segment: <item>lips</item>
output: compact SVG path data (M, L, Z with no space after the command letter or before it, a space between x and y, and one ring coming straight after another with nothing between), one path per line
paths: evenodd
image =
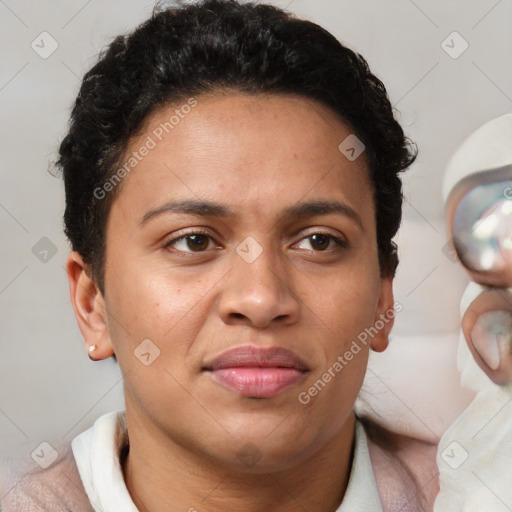
M222 354L205 367L206 370L216 371L221 369L237 367L284 368L294 368L300 371L306 371L310 368L292 351L278 347L266 347L245 346L238 348L230 349Z
M294 352L280 347L269 347L246 346L228 350L203 367L203 370L213 377L219 383L243 396L258 398L268 398L276 395L285 389L303 380L309 369L305 362Z

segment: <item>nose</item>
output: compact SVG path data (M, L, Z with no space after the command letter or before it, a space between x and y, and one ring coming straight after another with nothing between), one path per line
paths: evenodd
M273 322L285 325L292 324L298 320L300 312L300 302L292 291L292 283L288 282L276 255L272 255L272 249L266 248L254 259L245 257L243 252L233 254L233 266L223 280L223 288L219 298L218 305L219 315L226 324L243 324L261 329L267 327Z

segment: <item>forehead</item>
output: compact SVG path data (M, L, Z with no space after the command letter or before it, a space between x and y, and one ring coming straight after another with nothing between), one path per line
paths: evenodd
M140 134L130 142L121 164L131 161L133 166L125 165L126 172L119 195L114 202L112 209L130 207L127 214L143 216L148 208L154 208L173 199L208 199L241 206L255 215L264 215L304 198L313 199L338 199L350 204L364 216L373 202L367 162L364 152L355 159L348 159L340 149L340 144L354 135L349 125L329 108L311 99L289 95L254 95L226 92L217 94L205 94L158 108L145 122Z

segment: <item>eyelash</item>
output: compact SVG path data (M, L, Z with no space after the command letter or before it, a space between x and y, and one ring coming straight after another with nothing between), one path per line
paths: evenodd
M205 236L212 240L215 240L207 231L199 228L195 231L184 234L172 239L167 241L164 245L163 249L169 249L169 247L190 236L199 235ZM323 231L316 231L302 238L300 241L310 238L315 235L320 235L325 236L331 239L338 246L337 249L347 249L348 245L346 241L342 238L334 235L330 233ZM183 254L199 254L207 251L177 251ZM332 252L332 249L330 250L327 249L322 251L320 250L312 250L309 252L322 253L327 253Z

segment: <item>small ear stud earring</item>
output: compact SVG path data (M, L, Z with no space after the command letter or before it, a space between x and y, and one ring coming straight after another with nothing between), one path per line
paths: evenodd
M94 344L90 346L88 350L90 354L91 353L94 352L97 348L97 346L98 345Z

